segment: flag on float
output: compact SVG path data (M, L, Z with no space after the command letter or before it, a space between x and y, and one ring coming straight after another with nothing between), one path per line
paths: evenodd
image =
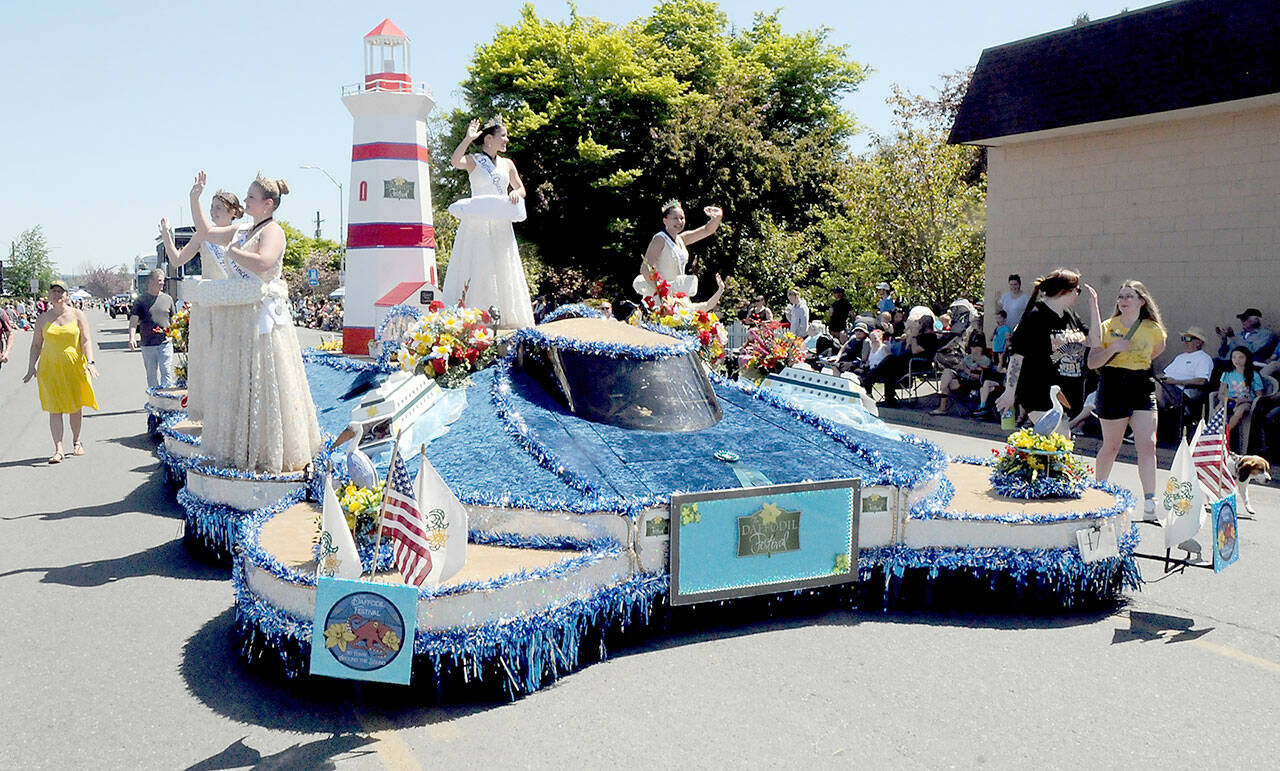
M426 580L428 585L438 585L459 572L465 563L468 534L468 519L466 509L422 453L420 459L420 468L417 478L417 498L423 508L427 529L427 543L431 554L432 566Z
M384 494L384 506L381 528L386 531L393 544L392 549L397 568L406 583L421 586L431 571L433 562L429 545L427 527L415 495L413 482L409 475L407 467L396 448L393 457Z
M1192 460L1191 447L1183 437L1172 463L1169 476L1165 484L1162 505L1165 512L1164 536L1167 549L1173 549L1195 536L1201 528L1201 518L1204 508L1203 492L1197 478L1197 470ZM1198 426L1192 445L1200 438L1200 430Z
M319 555L317 565L317 576L339 577L350 579L360 579L362 567L355 542L332 485L332 477L325 479L323 486L324 490L322 506L322 529L319 545Z
M1197 477L1211 500L1215 501L1235 492L1235 480L1227 465L1228 431L1225 405L1218 408L1202 428L1197 430L1197 438L1192 446L1192 459L1197 471Z

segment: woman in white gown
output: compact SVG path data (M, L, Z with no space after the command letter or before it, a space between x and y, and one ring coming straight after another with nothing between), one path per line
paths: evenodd
M232 468L261 473L278 473L302 470L320 450L321 437L295 331L287 307L288 291L281 276L286 234L272 217L288 187L284 181L259 177L251 185L245 199L246 212L254 219L254 226L227 249L229 279L219 282L205 302L211 306L213 338L208 365L211 374L205 399L201 452Z
M190 202L197 231L181 250L177 248L167 218L160 220L160 232L170 264L177 267L187 264L198 253L202 255L201 270L202 281L187 281L187 298L191 304L188 328L187 367L187 413L192 420L201 422L208 380L216 375L207 366L213 340L210 322L210 308L199 299L206 280L225 280L229 275L226 250L241 228L233 222L244 214L244 210L235 193L220 190L214 194L207 218L200 204L200 198L206 183L206 174L200 171L190 191ZM243 279L250 275L241 269Z
M512 161L499 155L506 150L509 140L507 129L498 122L481 130L478 119L468 124L467 134L452 154L451 166L468 172L472 197L456 203L448 210L460 219L442 288L444 302L451 307L461 301L468 307L484 310L494 307L499 311L499 326L505 328L531 327L534 323L530 293L515 239L512 222L523 220L525 187ZM479 138L483 153L466 154L466 150Z
M685 232L686 216L680 201L672 200L662 205L663 229L653 236L648 246L640 267L640 272L633 281L633 289L643 297L652 296L657 289L652 275L656 271L661 278L669 283L673 293L684 292L691 300L697 291L698 284L697 277L686 273L689 257L687 246L705 238L717 230L723 219L723 212L719 207L708 206L703 209L709 221L699 228ZM716 294L716 301L723 288L722 284Z

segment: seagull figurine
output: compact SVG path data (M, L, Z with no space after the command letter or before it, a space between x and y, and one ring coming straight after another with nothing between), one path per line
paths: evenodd
M373 487L377 485L379 477L373 462L364 452L359 449L359 444L363 434L363 428L360 422L353 420L335 440L335 445L349 444L346 455L347 471L352 483L360 487Z
M1065 407L1070 407L1069 402L1058 385L1052 385L1049 390L1051 409L1034 422L1033 429L1037 434L1048 436L1056 431L1063 417Z

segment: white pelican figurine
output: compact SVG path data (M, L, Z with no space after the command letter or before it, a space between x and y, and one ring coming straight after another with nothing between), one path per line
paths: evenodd
M346 458L348 474L353 484L360 487L373 487L377 485L379 477L373 462L359 447L363 432L361 423L353 420L335 440L335 446L341 446L344 442L348 444Z
M1033 429L1037 434L1048 436L1056 431L1064 415L1064 407L1070 407L1069 402L1058 385L1051 385L1049 392L1051 409L1034 422Z

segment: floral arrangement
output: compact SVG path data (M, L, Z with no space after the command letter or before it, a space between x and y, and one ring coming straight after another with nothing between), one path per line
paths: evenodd
M382 507L384 483L380 482L374 487L361 487L348 483L338 489L338 500L353 536L359 540L372 537L378 514Z
M403 370L419 373L434 378L444 386L454 387L466 384L470 373L484 368L492 362L496 353L494 333L490 326L491 318L486 310L463 307L446 308L442 302L434 301L429 305L427 313L407 329L397 353L399 365Z
M691 298L684 292L672 292L670 284L655 270L651 273L650 278L655 287L654 293L642 298L645 321L686 334L699 340L699 357L713 368L720 368L725 358L728 332L715 313L694 308Z
M183 352L187 350L189 335L189 321L190 311L188 307L172 315L170 325L166 327L157 326L153 328L152 333L164 335L172 344L175 352Z
M1025 499L1057 498L1079 498L1086 483L1092 475L1092 470L1073 454L1074 444L1070 438L1056 433L1046 435L1040 434L1031 429L1022 429L1010 435L1003 451L993 449L994 467L990 480L997 493L1010 497Z
M341 338L334 338L336 339L326 340L316 347L317 350L325 352L341 352L342 350L343 342Z
M804 339L789 331L780 333L781 323L771 322L758 325L748 332L748 338L740 356L740 365L758 378L768 373L777 372L787 367L805 360L807 351L805 347Z

